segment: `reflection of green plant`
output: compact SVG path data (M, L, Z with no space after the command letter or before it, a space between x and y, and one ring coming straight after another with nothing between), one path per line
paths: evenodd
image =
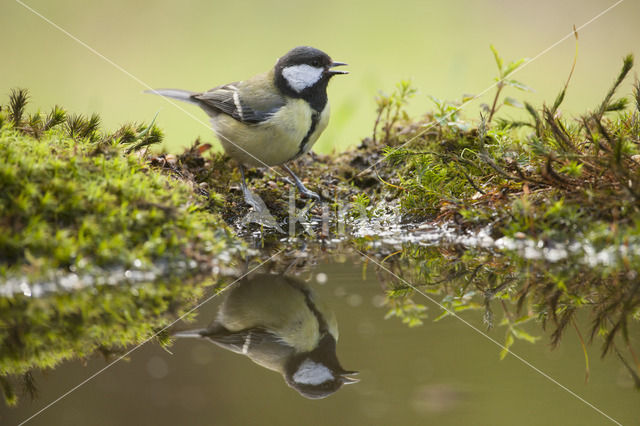
M452 312L456 314L467 310L475 310L482 309L482 305L475 302L472 299L476 292L472 291L464 294L445 295L439 303L446 309L439 316L434 319L434 321L439 321L446 317L450 316Z
M500 323L500 326L506 326L506 335L503 349L500 353L500 358L504 359L508 353L511 346L515 343L515 339L518 339L526 341L530 343L535 343L541 338L537 336L533 336L522 328L522 324L524 324L535 318L533 315L526 314L518 318L513 318L506 307L502 307L504 308L505 315L503 319Z
M407 287L396 287L387 291L385 302L385 304L390 308L385 316L385 320L392 317L400 318L402 322L410 327L413 327L424 324L422 320L426 318L426 308L424 305L415 303L409 296L413 291Z
M586 334L602 340L602 354L615 353L623 362L640 387L640 367L627 363L624 351L634 360L638 360L631 337L639 325L632 322L640 320L640 288L635 271L640 270L640 256L621 256L616 265L586 266L577 254L554 264L543 260L528 260L513 252L501 255L477 249L463 249L444 246L439 247L423 247L405 246L400 256L389 256L383 266L403 279L400 283L390 274L380 273L388 289L386 304L390 310L389 316L397 316L410 325L418 325L424 317L420 309L414 309L416 291L405 283L411 283L422 292L428 293L445 308L457 314L464 311L483 311L482 320L488 328L504 328L505 338L500 358L504 358L517 340L535 343L541 339L531 331L532 323L552 328L551 342L554 347L558 344L572 323L585 352L585 368L588 374L589 366L584 339L575 319L577 313L587 311L592 319L592 327ZM444 309L435 321L451 316ZM363 250L369 242L363 241ZM501 313L501 319L494 320Z

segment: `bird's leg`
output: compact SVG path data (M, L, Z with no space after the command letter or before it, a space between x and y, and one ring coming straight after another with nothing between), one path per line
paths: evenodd
M296 186L303 196L314 199L318 201L320 200L320 196L316 193L307 189L301 181L291 169L287 166L283 164L283 165L279 166L288 173L294 181Z

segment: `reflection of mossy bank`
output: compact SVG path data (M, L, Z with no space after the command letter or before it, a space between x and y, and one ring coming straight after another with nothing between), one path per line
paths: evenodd
M142 343L186 312L197 300L206 285L214 284L211 278L194 276L190 278L165 276L161 280L134 285L121 284L97 286L71 292L58 292L38 299L18 294L9 298L0 298L0 379L7 402L15 403L17 399L15 384L21 384L31 393L35 388L30 372L34 369L50 368L66 360L89 357L97 351L107 357L125 352L130 345ZM167 333L162 333L153 340L163 344Z
M485 331L505 345L499 357L504 358L513 346L519 351L516 342L549 343L555 348L567 333L577 335L585 355L584 367L588 379L590 367L587 346L591 344L601 345L601 356L613 355L619 358L635 383L635 387L640 389L640 368L637 351L638 315L640 311L640 289L637 272L640 268L640 257L628 258L616 265L605 264L587 265L582 255L572 255L560 261L550 262L544 259L528 259L515 253L498 253L482 248L466 248L460 245L441 244L429 247L405 246L400 252L391 247L379 247L369 260L379 272L378 276L385 283L387 315L397 317L410 326L421 325L427 318L438 321L454 314L473 321L482 319ZM360 241L361 250L371 252L368 241ZM445 310L430 303L423 295L439 302ZM549 340L540 337L545 334L550 334Z

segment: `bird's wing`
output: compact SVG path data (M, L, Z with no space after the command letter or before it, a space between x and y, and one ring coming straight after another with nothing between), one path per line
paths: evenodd
M246 354L250 348L262 345L282 345L281 341L273 334L262 328L255 328L234 332L221 328L212 333L206 333L204 336L223 348L242 354Z
M232 83L217 87L203 93L192 96L208 107L220 112L228 115L239 121L246 123L254 124L262 122L268 119L285 104L285 99L277 92L269 89L270 80L265 82L253 80Z

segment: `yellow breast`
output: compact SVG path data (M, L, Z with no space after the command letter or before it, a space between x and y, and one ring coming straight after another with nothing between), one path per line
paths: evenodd
M245 165L259 167L280 165L296 157L300 152L302 142L309 131L312 123L312 110L307 102L301 99L291 99L268 120L257 124L248 124L242 123L224 114L220 114L212 118L212 124L224 148L228 155ZM321 115L314 131L310 136L304 146L304 153L309 151L327 125L329 117L328 103Z

